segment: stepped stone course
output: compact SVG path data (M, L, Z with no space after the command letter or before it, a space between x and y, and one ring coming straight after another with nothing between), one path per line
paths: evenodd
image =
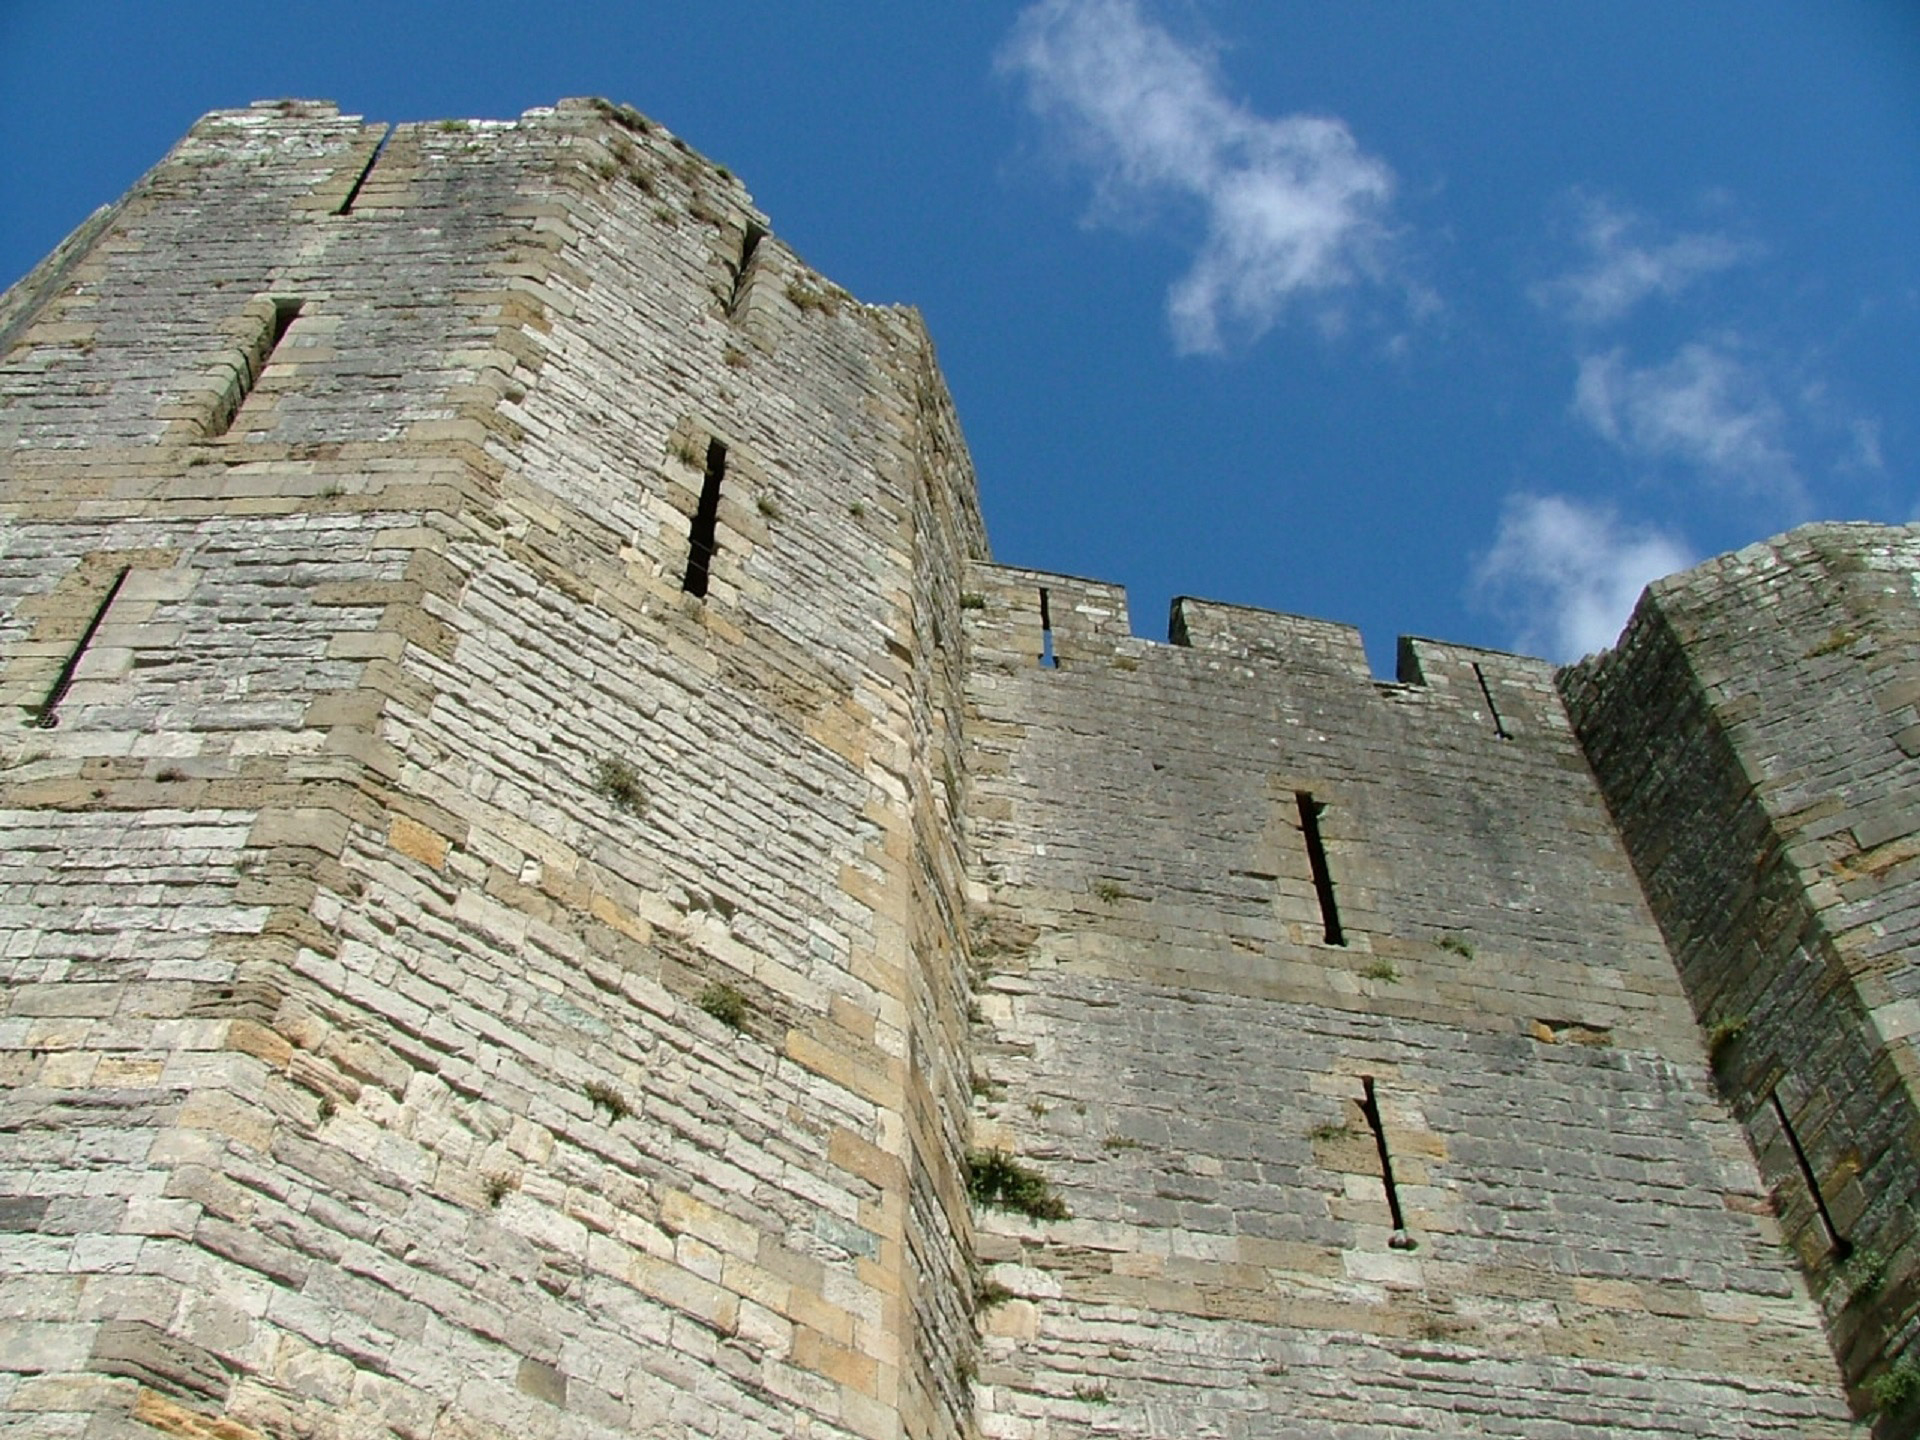
M570 100L511 121L375 126L313 101L217 113L0 301L0 1430L21 1436L552 1437L1914 1435L1920 1384L1920 1110L1916 1110L1920 538L1889 527L1815 526L1653 586L1617 650L1572 668L1415 638L1380 682L1350 627L1203 601L1177 601L1166 645L1136 637L1115 586L992 564L962 436L917 315L859 303L804 266L730 175L626 107Z

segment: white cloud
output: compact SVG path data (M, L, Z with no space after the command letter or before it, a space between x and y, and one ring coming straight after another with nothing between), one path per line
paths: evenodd
M1474 593L1487 607L1515 623L1513 644L1519 649L1565 662L1610 646L1618 636L1645 584L1695 563L1695 558L1678 538L1651 528L1625 526L1611 509L1555 496L1515 495L1507 501L1492 549L1475 566Z
M1190 271L1171 288L1167 307L1176 345L1182 353L1221 351L1230 336L1251 341L1273 327L1293 300L1380 276L1393 174L1384 163L1366 154L1338 119L1305 115L1265 118L1226 96L1210 59L1143 18L1134 0L1045 0L1022 13L1000 57L1001 69L1024 76L1034 112L1060 125L1067 139L1098 173L1097 215L1123 219L1157 198L1182 197L1200 202L1207 232Z
M1787 418L1764 377L1715 344L1688 343L1666 364L1637 368L1628 363L1621 348L1581 359L1573 409L1602 437L1628 455L1650 460L1677 460L1697 467L1716 483L1785 503L1796 512L1805 508L1805 494L1783 435Z
M1849 422L1849 430L1853 443L1852 464L1857 468L1875 472L1882 472L1886 469L1881 440L1881 424L1877 419L1865 418L1856 418Z
M1656 295L1671 299L1701 278L1737 264L1754 254L1751 246L1716 233L1683 234L1663 241L1645 237L1651 227L1638 217L1595 197L1579 197L1579 240L1588 257L1586 263L1564 275L1531 287L1529 294L1536 304L1555 310L1583 325L1603 325L1618 321L1641 302Z

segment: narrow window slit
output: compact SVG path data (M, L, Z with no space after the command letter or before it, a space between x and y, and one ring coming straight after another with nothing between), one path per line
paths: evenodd
M1828 1237L1831 1253L1836 1260L1844 1261L1853 1253L1853 1244L1837 1230L1813 1168L1776 1089L1768 1096L1777 1119L1788 1142L1822 1225Z
M131 567L122 567L116 575L38 709L35 722L39 728L50 729L58 725L58 708L70 689L79 665L127 578Z
M354 204L367 180L383 153L392 133L392 126L387 126L383 132L345 197L333 213L342 216L351 214Z
M767 230L753 222L748 222L745 229L737 264L734 269L732 286L726 305L726 315L733 316L744 299L752 278L752 270L760 243L766 236Z
M1038 663L1043 668L1058 668L1058 660L1055 654L1050 609L1050 590L1042 586L1039 591L1039 598L1042 633L1042 648Z
M1314 885L1322 916L1325 944L1340 946L1346 944L1338 912L1333 882L1318 819L1327 807L1307 792L1296 792L1296 800Z
M1416 1248L1416 1243L1408 1232L1392 1167L1392 1159L1376 1095L1374 1078L1370 1076L1362 1076L1364 1095L1361 1108L1375 1139L1385 1194L1393 1231L1388 1243L1391 1248L1409 1250Z
M296 299L275 299L271 321L263 326L255 341L241 353L242 364L235 384L226 391L209 422L207 438L216 438L227 433L256 387L269 362L302 310L304 301Z
M1472 664L1472 669L1478 682L1494 725L1497 737L1503 740L1513 738L1505 726L1481 666L1477 662Z
M725 476L727 448L723 442L713 438L707 448L703 486L691 527L689 557L683 583L683 590L698 597L707 596L711 562L717 548L717 515L721 486Z

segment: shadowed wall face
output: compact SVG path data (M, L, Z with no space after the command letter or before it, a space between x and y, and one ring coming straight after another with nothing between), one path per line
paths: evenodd
M1810 1277L1848 1379L1868 1394L1889 1394L1920 1341L1920 962L1920 889L1913 884L1920 850L1920 615L1920 538L1912 529L1821 524L1724 557L1653 586L1616 651L1567 672L1564 687L1597 776L1607 793L1714 1051L1715 1070L1779 1200L1786 1236Z

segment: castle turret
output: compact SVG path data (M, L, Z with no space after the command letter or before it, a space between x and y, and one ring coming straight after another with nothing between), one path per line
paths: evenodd
M1920 884L1920 651L1920 534L1911 528L1818 524L1652 585L1615 651L1569 671L1564 684L1583 739L1705 1030L1723 1092L1744 1123L1771 1191L1779 1197L1786 1238L1811 1278L1848 1380L1870 1398L1920 1400Z
M0 581L7 725L0 874L7 901L6 1353L23 1378L5 1402L49 1435L129 1416L178 1435L217 1416L234 1436L660 1434L957 1435L972 1328L964 1254L965 1005L957 857L941 813L957 715L958 566L985 551L966 456L916 316L858 304L797 260L731 176L629 109L574 101L509 122L373 126L304 101L209 116L122 202L11 291L0 314Z

